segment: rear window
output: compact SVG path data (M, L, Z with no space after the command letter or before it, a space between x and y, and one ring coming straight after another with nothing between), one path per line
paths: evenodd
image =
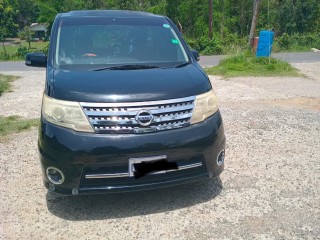
M85 18L62 18L59 23L55 56L55 64L60 67L80 66L87 67L94 65L112 66L122 64L150 64L162 67L168 67L189 61L185 50L173 28L169 25L171 24L164 18L107 18L87 17Z

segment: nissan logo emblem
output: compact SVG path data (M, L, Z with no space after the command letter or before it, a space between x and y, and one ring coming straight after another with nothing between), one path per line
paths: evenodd
M149 126L152 122L154 117L151 112L146 110L141 110L143 111L139 111L135 118L138 123L142 126Z

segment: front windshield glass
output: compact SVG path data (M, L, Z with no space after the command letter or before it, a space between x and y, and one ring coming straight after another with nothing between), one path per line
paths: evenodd
M81 18L77 19L69 19L61 20L58 28L57 41L55 56L55 63L59 68L81 67L93 69L93 67L103 67L125 65L150 65L160 67L168 67L183 63L188 62L188 57L176 33L165 19L149 20L150 19L107 18L101 19L91 18Z

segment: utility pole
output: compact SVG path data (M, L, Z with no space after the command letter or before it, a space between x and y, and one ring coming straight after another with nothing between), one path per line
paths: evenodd
M248 45L249 48L253 47L252 46L253 39L256 28L256 26L258 19L260 3L260 0L253 0L253 16L251 26L249 38Z
M213 28L212 30L213 26L213 0L209 0L209 31L208 35L209 39L212 39L213 35Z

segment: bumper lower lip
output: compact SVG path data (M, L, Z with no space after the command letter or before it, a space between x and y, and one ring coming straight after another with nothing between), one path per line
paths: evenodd
M53 125L43 120L40 126L39 135L39 150L43 173L44 184L48 189L50 183L45 175L45 169L49 166L54 166L62 170L65 175L65 183L55 186L55 193L68 195L75 194L82 194L137 191L170 186L196 181L204 178L217 176L224 170L224 164L218 166L216 160L218 155L225 146L225 136L221 117L219 111L204 122L180 129L144 134L98 134L80 133ZM163 155L168 155L168 161L177 163L178 169L150 173L140 179L135 179L129 176L128 167L129 158L134 158ZM101 166L107 171L93 170Z
M168 187L195 182L200 181L209 177L208 173L204 173L198 175L181 179L173 181L164 181L156 183L144 184L140 184L129 186L100 186L86 187L82 187L75 189L73 189L73 195L99 194L104 193L112 193L129 192L140 191L149 190ZM64 194L66 193L59 192L59 189L56 189L58 194L60 193Z

